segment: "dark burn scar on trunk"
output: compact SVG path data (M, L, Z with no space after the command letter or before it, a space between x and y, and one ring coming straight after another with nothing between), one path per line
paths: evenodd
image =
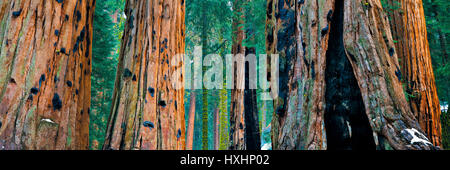
M132 76L133 75L131 71L127 68L126 67L123 74L124 78L128 78Z
M22 9L20 9L20 10L12 12L13 19L14 18L16 18L20 16L22 12Z
M154 124L153 123L149 121L145 121L143 124L143 126L151 129L154 128Z
M149 94L153 97L154 97L155 89L151 87L149 87L148 90Z
M39 91L39 89L34 87L30 89L30 93L36 95L37 95L37 94Z
M177 134L177 139L180 139L181 135L181 131L182 130L178 129Z
M158 104L162 107L166 107L166 102L163 100L159 101Z
M59 95L56 93L55 92L52 100L53 109L56 110L60 110L62 107L62 102Z
M360 90L350 62L355 62L354 56L350 54L349 59L345 52L343 33L343 19L344 7L342 1L336 1L334 14L331 20L328 45L328 49L326 53L326 62L325 79L326 83L325 96L325 110L324 119L327 141L327 148L330 150L372 150L376 149L372 130L368 119Z

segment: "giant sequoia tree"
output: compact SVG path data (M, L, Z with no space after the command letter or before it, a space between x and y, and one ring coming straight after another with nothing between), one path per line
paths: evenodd
M184 18L184 0L129 0L126 4L125 11L127 18L120 54L118 70L113 97L113 102L106 135L104 149L140 149L144 150L155 149L185 149L185 141L184 88L179 88L183 82L183 62L183 56L178 54L184 54L184 33L185 29Z
M95 4L95 0L59 1L46 1L38 0L28 1L2 0L0 6L0 149L88 149L89 127L91 55L92 24Z
M434 147L424 135L409 106L402 88L402 76L397 54L391 52L391 48L395 46L391 34L391 30L386 16L379 0L370 0L356 1L352 0L334 1L326 1L310 0L302 1L268 0L267 11L267 50L269 54L280 53L279 87L280 93L274 103L275 111L272 123L273 149L411 149L429 149Z
M404 75L402 80L405 85L408 99L411 110L422 128L429 137L431 142L437 146L441 145L441 126L440 119L441 111L435 83L435 77L433 71L430 52L428 44L425 17L422 2L422 0L389 0L386 6L395 7L399 6L399 8L388 12L390 20L394 40L398 41L395 45L395 50L393 46L389 50L390 53L398 53L401 71ZM445 52L445 48L441 49Z

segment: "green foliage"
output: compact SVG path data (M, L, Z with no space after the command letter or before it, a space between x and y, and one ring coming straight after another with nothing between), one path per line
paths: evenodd
M210 53L216 53L224 57L224 54L230 54L232 43L232 21L241 15L245 15L245 24L243 24L246 35L243 45L247 47L255 47L257 54L265 53L265 31L266 9L266 0L242 0L238 1L243 8L242 12L233 11L233 4L237 1L233 0L186 0L186 54L192 56L194 47L203 44L204 56ZM220 107L220 149L228 149L229 125L230 90L207 90L207 95L203 96L201 90L196 90L196 115L194 129L194 143L193 150L206 149L213 149L213 114L216 108ZM260 95L261 91L258 91L258 105L261 120L262 114L266 115L266 124L262 128L267 127L270 122L273 111L270 102L264 102L260 100ZM207 147L203 147L206 143L202 135L203 123L202 114L204 111L207 115L208 122L207 127ZM189 109L190 90L185 90L187 91L185 99L186 111ZM270 142L270 136L269 131L266 131L264 141ZM205 96L207 103L202 102ZM208 107L204 107L205 103Z
M96 1L96 9L94 17L94 22L92 56L91 98L90 125L89 129L90 131L90 149L101 149L103 144L109 113L110 115L110 110L118 60L118 53L120 46L120 41L122 34L124 17L123 19L121 15L124 7L124 0L103 0L99 1ZM113 19L117 17L117 22L113 24Z
M218 53L222 56L231 53L232 37L232 20L244 15L246 20L243 25L246 35L243 45L247 47L255 47L257 55L265 53L265 38L266 0L238 0L239 6L244 7L242 12L233 11L234 0L186 0L186 54L192 56L195 45L204 45L204 56L209 53ZM101 149L104 139L107 121L110 111L120 44L122 37L125 19L123 15L125 0L102 0L97 1L94 19L92 73L92 88L91 93L92 97L90 121L90 149ZM450 99L450 67L448 63L448 39L450 31L448 12L450 1L446 0L423 0L427 25L428 37L439 98L442 103L448 104ZM208 90L203 94L201 90L196 90L196 111L193 149L213 149L213 113L216 108L220 108L220 149L228 149L229 125L230 90L224 90ZM270 143L270 124L273 112L273 102L260 100L262 91L258 89L258 105L262 143ZM442 113L441 119L442 123L442 136L444 148L450 149L449 113ZM389 13L400 9L400 2L396 0L380 0L385 12ZM186 88L185 108L188 112L191 92ZM407 99L415 96L405 93ZM202 112L206 117L202 121ZM117 17L117 22L113 22ZM202 133L202 129L207 130ZM208 127L203 128L204 124ZM205 119L207 123L203 124Z
M448 11L450 6L450 1L446 0L423 0L425 13L426 17L428 37L432 59L438 93L439 98L441 102L449 103L450 99L450 87L449 83L450 77L450 66L448 63L448 53L450 50L448 45L449 41L448 37L450 36L450 19Z
M424 10L426 18L428 37L430 49L438 94L441 105L448 105L450 100L450 68L448 54L449 50L450 50L448 45L449 41L448 39L450 32L450 20L449 13L450 1L446 0L423 0ZM449 133L450 115L446 112L441 114L442 142L445 149L450 149L450 131Z
M256 49L256 53L259 54L265 54L266 49L265 48L265 35L266 13L266 0L253 0L251 1L247 1L244 6L245 16L245 24L244 24L246 32L246 39L244 43L244 46L249 47L255 47Z
M203 48L204 56L210 53L219 53L220 47L224 47L225 53L229 53L231 45L231 7L228 0L186 0L186 54L192 56L194 47L200 45L204 45ZM194 142L193 149L197 150L202 149L213 149L213 113L221 102L218 90L207 90L203 93L197 89L196 94L196 116L194 128ZM185 98L185 102L189 103L190 95L189 89ZM220 40L221 35L229 41ZM208 125L204 129L203 125ZM190 108L186 107L186 111ZM210 68L206 67L205 70Z

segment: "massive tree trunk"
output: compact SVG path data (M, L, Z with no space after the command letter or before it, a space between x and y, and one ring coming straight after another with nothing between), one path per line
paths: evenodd
M356 1L350 0L325 2L316 0L300 1L268 0L267 53L280 53L280 69L279 96L274 102L275 111L272 126L273 135L272 140L274 149L328 149L347 149L429 149L435 147L426 139L409 107L402 89L401 76L396 54L389 55L389 48L394 45L390 32L390 27L379 0L372 0Z
M233 61L245 60L245 48L243 47L243 43L245 36L243 29L244 18L242 4L243 6L243 0L235 0L233 4L233 14L232 33L233 31L232 38L233 39L232 46L233 62L234 62L232 70L233 70L233 83L231 93L230 120L230 150L244 150L246 149L244 137L245 133L244 126L245 128L244 115L244 73L245 69L242 64L237 64L240 62L235 62Z
M0 144L0 150L27 149L63 150L72 149L88 149L89 141L89 125L91 53L92 27L95 1L91 0L69 1L64 2L35 0L28 1L3 0L0 4Z
M390 47L389 52L392 56L396 51L400 61L400 67L403 74L402 82L405 84L411 110L418 121L421 127L426 133L434 145L441 146L441 127L440 118L441 110L437 93L430 52L427 37L426 25L422 1L420 0L389 0L389 5L393 6L400 5L399 8L388 13L390 16L390 24L392 28L393 38L398 41L394 47Z
M184 0L128 0L125 9L127 18L119 61L118 71L113 98L113 104L106 134L104 149L122 149L127 150L132 149L151 150L160 149L164 150L185 149L185 125L183 76L184 70L183 57L184 51L185 47L184 40L185 25L184 18Z
M320 33L327 33L328 23L327 16L333 5L332 1L318 3L317 1L298 1L268 0L268 12L267 40L268 54L280 54L279 79L278 88L272 84L272 91L279 90L278 98L274 99L274 112L272 124L272 140L274 149L325 149L325 132L323 119L324 111L325 65L325 58L328 36Z

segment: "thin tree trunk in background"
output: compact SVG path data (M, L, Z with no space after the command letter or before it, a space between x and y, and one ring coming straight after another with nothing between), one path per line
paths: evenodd
M202 87L202 148L203 150L207 150L209 149L208 144L208 120L209 116L208 109L208 89L206 89L203 85ZM207 1L202 1L201 3L202 7L201 30L202 30L201 34L202 52L203 56L202 60L204 59L206 55L208 55L207 51L208 45L208 29L209 29L208 25L207 10L208 6L206 5ZM207 70L207 67L203 66L202 67L202 75L204 75Z
M447 64L448 60L448 54L446 46L446 37L444 33L443 33L441 28L439 27L437 27L437 31L439 36L438 40L441 47L443 57L441 58L443 59L441 64L444 66ZM433 12L434 16L438 23L440 22L442 22L438 19L440 15L439 12L438 14L439 10L433 10ZM431 0L431 2L428 2L434 4L431 6L435 9L439 7L438 6L435 1L436 0ZM423 6L422 7L423 9Z
M194 129L195 123L195 107L196 99L195 94L196 96L195 90L193 85L191 85L192 89L191 88L191 93L189 109L188 125L187 136L187 141L186 150L193 150Z
M390 24L392 28L393 38L399 41L393 47L389 47L389 52L392 56L396 51L400 61L400 67L403 74L402 81L406 87L406 91L409 95L409 103L411 110L422 128L426 133L433 144L439 146L441 145L441 129L440 116L441 112L440 108L439 99L437 95L435 80L427 36L425 17L423 9L423 4L421 0L389 0L389 5L393 6L399 4L399 8L390 13Z
M0 50L0 150L65 150L76 149L81 150L88 149L89 143L89 124L91 58L92 25L95 6L95 1L89 0L70 1L64 2L35 0L31 1L2 0L0 4Z
M262 115L260 129L260 136L261 142L263 145L266 141L264 139L264 132L266 129L266 122L267 109L266 102L265 100L261 100L262 104Z
M220 101L219 107L220 109L220 119L219 133L220 143L219 150L227 150L229 147L229 138L228 119L228 93L226 81L224 81L223 84L223 88L219 90L220 92L220 97L219 95ZM221 47L220 51L220 55L223 56L224 61L225 61L224 52L225 52L225 48L226 46L225 45ZM219 42L223 42L223 35L220 31ZM225 74L223 80L226 80Z
M104 149L143 150L185 150L185 122L183 76L184 72L183 56L178 54L184 54L185 44L184 0L130 0L126 2L125 11L127 18L119 59L118 71L113 96L113 102L105 139Z
M230 150L244 150L246 149L244 137L245 133L244 126L245 128L244 115L244 91L243 87L244 79L244 70L243 66L238 64L236 61L233 65L233 74L234 80L233 87L231 91L230 121ZM234 56L233 58L236 60L245 60L245 49L243 46L243 40L245 39L245 35L243 30L244 16L242 13L243 9L242 7L244 0L235 0L233 4L233 10L232 39L233 39L232 46L232 52L231 52Z
M391 35L389 24L384 13L379 0L367 0L363 2L350 0L321 2L315 1L297 1L288 3L282 0L268 0L267 35L267 48L268 54L275 52L280 54L280 68L279 97L274 102L275 112L272 124L273 140L273 149L327 149L327 145L340 146L328 149L344 149L349 147L353 149L406 149L436 149L433 145L426 140L418 142L413 142L413 137L425 138L420 127L409 107L402 89L399 66L396 54L389 56L389 48L394 45ZM333 95L343 96L342 103L333 103ZM344 73L341 77L325 70L334 70ZM359 127L368 127L368 131L358 132ZM334 61L345 65L333 65ZM361 147L361 143L370 144ZM346 84L344 80L350 80ZM346 57L347 61L341 58Z
M439 27L438 29L439 39L439 43L442 50L443 55L443 59L442 64L444 66L447 64L448 60L448 52L445 50L447 49L446 44L446 39L445 35Z
M220 119L219 121L220 114L219 116L220 111L217 107L214 113L214 141L213 139L214 143L214 150L219 150L220 145L219 138L219 133Z

